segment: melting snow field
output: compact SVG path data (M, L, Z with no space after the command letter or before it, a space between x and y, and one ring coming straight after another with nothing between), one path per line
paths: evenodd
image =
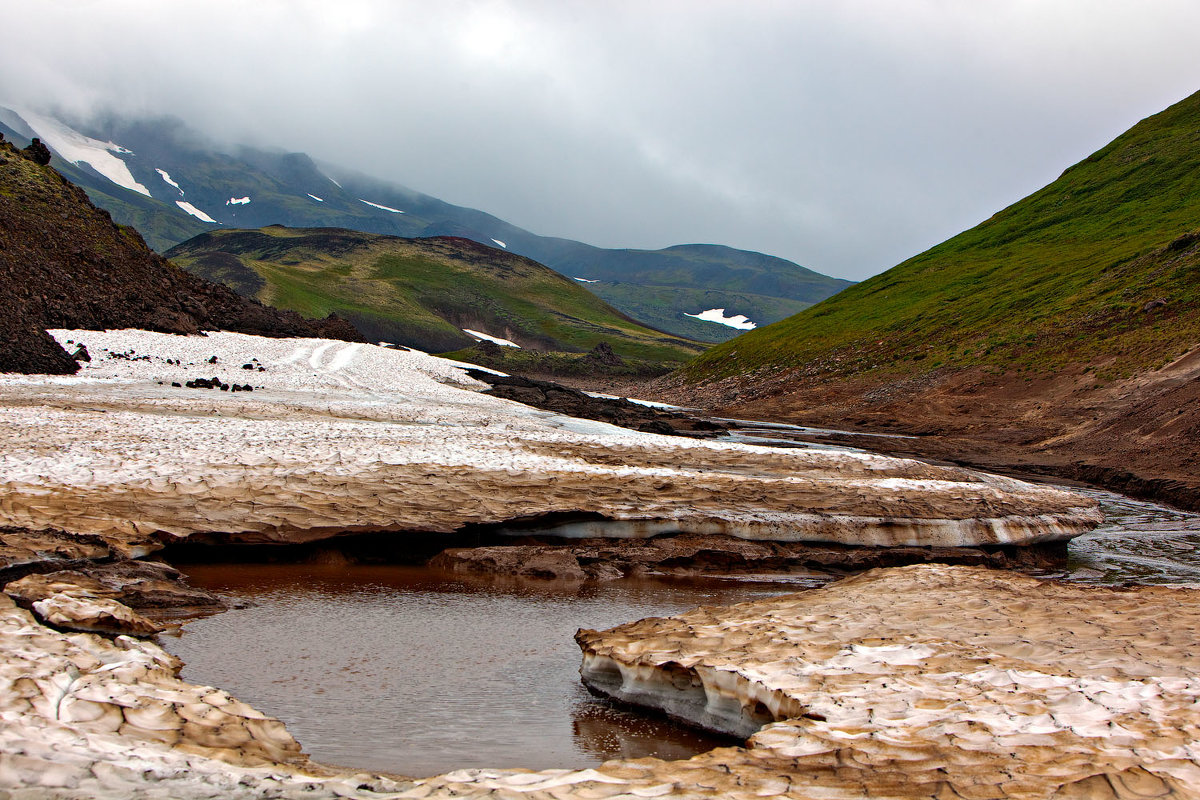
M463 331L469 335L479 340L489 341L499 345L516 348L520 349L520 346L514 342L503 338L497 337L478 331L464 328Z
M493 238L491 240L500 247L507 249L507 244L500 240Z
M741 330L750 330L757 327L756 323L749 320L744 315L740 315L725 317L725 308L712 308L696 314L685 313L686 316L710 322L721 324Z
M147 196L151 196L151 192L133 177L125 161L114 154L133 154L129 150L111 142L104 142L84 135L54 119L22 110L19 114L47 145L64 159L77 165L86 163L102 175L118 185Z
M156 172L162 177L163 181L178 190L181 196L185 194L185 193L177 182L173 180L169 173L161 169L156 169Z
M74 377L0 376L0 524L95 533L138 549L152 534L181 537L216 531L243 541L306 541L349 531L453 531L468 523L497 524L518 518L565 511L591 511L631 523L620 536L664 531L721 532L752 539L840 541L869 544L968 544L1035 541L1068 537L1094 527L1100 519L1093 500L1005 478L865 454L803 452L646 434L553 414L482 394L458 362L365 344L313 339L281 340L226 333L187 337L136 331L55 331L60 342L85 344L94 359ZM251 393L187 388L187 381L213 377L228 385L253 385Z
M364 200L360 198L360 201L367 205L375 208L393 213L404 214L404 211L380 204Z
M175 201L177 206L187 213L203 221L211 223L218 224L216 220L190 203L185 201Z
M226 201L226 205L245 205L251 203L251 199L248 195L243 197L239 198L232 197Z

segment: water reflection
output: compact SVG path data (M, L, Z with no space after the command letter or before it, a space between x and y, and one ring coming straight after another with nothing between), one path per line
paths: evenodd
M690 731L666 720L614 708L590 696L578 681L579 653L572 636L578 627L604 628L643 617L675 613L699 605L733 603L788 591L789 587L766 583L640 580L579 584L457 578L421 568L342 565L193 565L187 568L191 582L255 604L186 625L182 637L163 642L186 662L185 680L220 686L266 713L282 718L310 754L326 763L419 776L465 767L578 767L620 757L684 758L730 741Z

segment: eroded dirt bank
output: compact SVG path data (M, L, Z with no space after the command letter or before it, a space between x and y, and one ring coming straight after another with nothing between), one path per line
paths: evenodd
M696 407L716 416L755 419L854 431L915 435L916 439L870 439L869 449L894 455L920 457L1002 471L1011 470L1081 481L1136 497L1159 500L1200 511L1200 347L1184 356L1157 370L1125 379L1100 379L1097 372L1120 371L1119 359L1100 368L1073 368L1049 375L934 372L917 378L853 377L817 380L801 371L747 376L693 387L666 380L631 386L602 387L606 390Z

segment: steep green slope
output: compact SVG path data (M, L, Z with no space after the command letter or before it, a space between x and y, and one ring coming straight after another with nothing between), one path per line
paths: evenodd
M413 239L335 229L297 229L273 226L258 230L220 230L206 233L169 250L167 256L191 272L226 284L242 294L314 317L334 312L351 320L369 337L437 352L458 350L475 343L462 329L470 329L515 342L523 348L582 353L605 341L622 357L681 364L703 349L703 345L645 327L604 303L573 281L530 259L453 236Z
M1200 92L1142 122L1088 158L1066 170L1058 180L954 238L783 322L753 331L713 349L688 367L683 376L692 381L753 373L817 380L822 376L873 373L922 373L938 367L1021 371L1042 376L1071 364L1094 365L1098 384L1164 363L1200 341Z

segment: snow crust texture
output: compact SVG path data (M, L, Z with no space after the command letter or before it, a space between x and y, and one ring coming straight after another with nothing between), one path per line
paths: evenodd
M56 331L58 340L86 344L93 360L73 378L0 376L0 524L96 534L132 553L173 537L205 536L244 542L300 542L356 531L452 531L468 523L494 524L558 512L597 512L620 523L611 535L646 536L670 532L723 533L750 539L868 544L967 545L1032 542L1071 537L1099 523L1095 502L1070 493L962 470L864 454L790 451L651 435L556 415L471 391L484 386L464 376L462 365L416 352L317 339L281 340L226 333L187 337L132 331ZM253 393L183 388L182 383L201 377L254 385Z
M755 774L768 763L780 765L780 793L801 797L1200 797L1200 656L1193 633L1200 628L1200 590L1157 587L1118 590L1057 584L976 568L923 565L874 571L813 591L723 608L702 608L667 619L651 618L602 632L580 631L584 682L598 691L721 730L751 735L746 751L719 751L685 762L701 770L719 763Z
M802 594L636 622L603 632L580 631L585 680L595 688L684 716L699 708L715 719L743 717L763 726L743 747L720 748L684 761L613 761L585 770L469 769L414 781L349 773L308 762L282 725L218 690L179 681L179 662L149 641L52 632L0 595L0 788L15 798L493 798L539 800L686 798L860 800L864 798L1121 800L1200 797L1200 655L1193 643L1200 621L1200 591L1162 587L1121 590L1059 585L977 568L924 565L873 572Z

